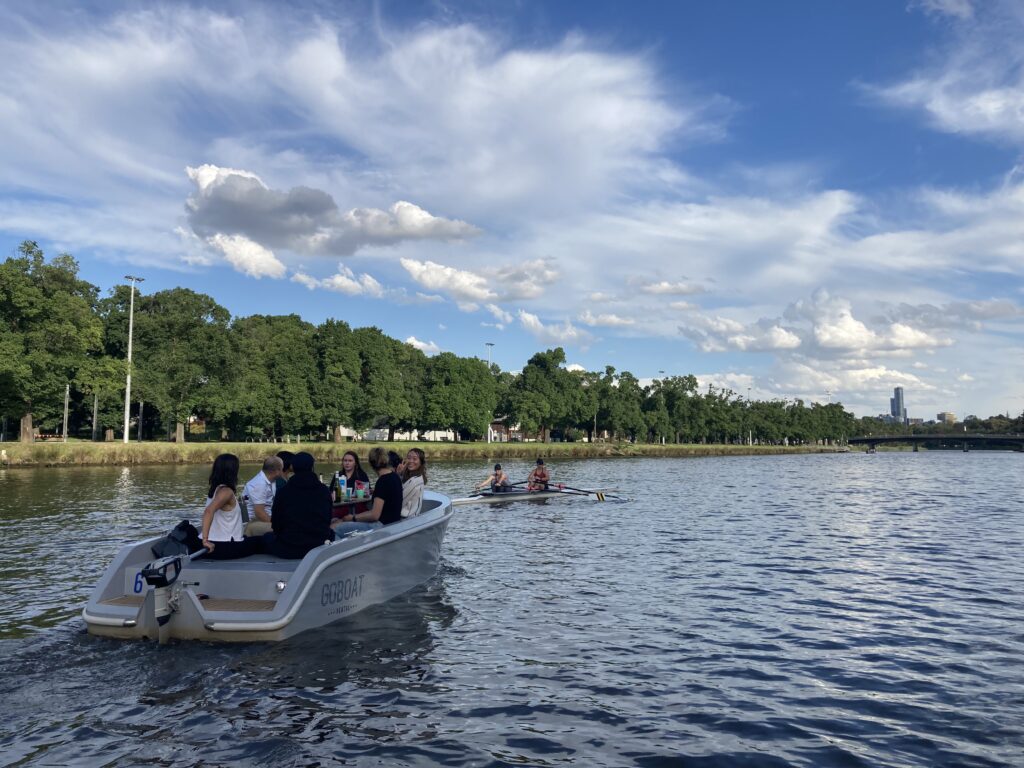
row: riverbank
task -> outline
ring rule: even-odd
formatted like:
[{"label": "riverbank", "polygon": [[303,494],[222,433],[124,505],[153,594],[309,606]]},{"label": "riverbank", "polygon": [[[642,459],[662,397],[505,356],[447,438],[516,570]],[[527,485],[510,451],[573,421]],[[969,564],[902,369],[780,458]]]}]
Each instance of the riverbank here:
[{"label": "riverbank", "polygon": [[86,441],[71,441],[67,443],[47,442],[24,444],[11,442],[0,444],[6,458],[0,458],[3,465],[12,467],[189,464],[210,463],[220,453],[235,453],[242,462],[254,463],[279,450],[308,451],[320,461],[338,463],[346,450],[356,450],[362,457],[375,444],[403,454],[414,446],[423,448],[431,461],[446,460],[484,461],[493,459],[584,458],[643,456],[686,457],[741,455],[766,455],[839,452],[847,449],[835,446],[756,446],[707,444],[553,443],[412,442],[378,443],[361,442],[261,443],[202,442],[181,444],[157,442],[129,443],[94,443]]}]

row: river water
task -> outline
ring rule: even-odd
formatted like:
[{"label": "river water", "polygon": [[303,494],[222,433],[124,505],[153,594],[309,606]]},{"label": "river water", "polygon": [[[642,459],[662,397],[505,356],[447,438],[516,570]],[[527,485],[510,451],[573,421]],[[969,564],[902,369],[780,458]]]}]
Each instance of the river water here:
[{"label": "river water", "polygon": [[[0,470],[0,580],[0,765],[132,765],[769,766],[1007,766],[1024,764],[1024,454],[925,452],[761,457],[550,461],[554,477],[572,485],[620,487],[636,501],[610,504],[576,498],[500,506],[461,507],[450,526],[441,569],[433,580],[403,597],[285,643],[252,645],[126,643],[87,636],[79,615],[90,590],[122,543],[167,530],[184,515],[197,519],[207,467]],[[487,473],[487,467],[450,463],[430,467],[430,487],[459,496]],[[526,462],[507,462],[513,480],[527,474]]]}]

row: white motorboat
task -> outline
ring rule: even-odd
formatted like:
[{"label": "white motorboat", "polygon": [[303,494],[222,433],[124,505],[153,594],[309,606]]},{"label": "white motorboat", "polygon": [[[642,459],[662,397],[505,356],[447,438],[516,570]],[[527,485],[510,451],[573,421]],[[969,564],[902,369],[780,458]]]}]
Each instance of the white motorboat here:
[{"label": "white motorboat", "polygon": [[298,561],[262,554],[235,560],[207,560],[200,553],[155,559],[150,547],[161,539],[157,538],[123,546],[93,592],[82,614],[90,634],[119,638],[133,638],[226,641],[276,641],[337,621],[375,604],[382,603],[432,578],[438,567],[443,539],[453,513],[449,497],[425,490],[421,514],[390,525],[319,546]]}]

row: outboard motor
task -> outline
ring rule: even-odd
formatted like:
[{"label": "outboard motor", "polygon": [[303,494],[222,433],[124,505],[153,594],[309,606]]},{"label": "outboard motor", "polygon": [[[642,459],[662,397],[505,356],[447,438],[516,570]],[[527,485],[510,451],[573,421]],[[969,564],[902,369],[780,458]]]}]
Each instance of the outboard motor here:
[{"label": "outboard motor", "polygon": [[177,555],[157,560],[146,566],[140,573],[148,584],[154,587],[155,616],[159,627],[159,642],[166,643],[166,634],[164,627],[170,619],[171,607],[171,588],[178,578],[182,569],[181,556]]}]

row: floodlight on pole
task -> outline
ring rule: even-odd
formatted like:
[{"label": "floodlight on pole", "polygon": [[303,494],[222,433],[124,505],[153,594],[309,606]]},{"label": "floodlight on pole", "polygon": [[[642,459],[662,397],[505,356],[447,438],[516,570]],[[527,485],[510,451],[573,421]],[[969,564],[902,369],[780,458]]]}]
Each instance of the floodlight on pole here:
[{"label": "floodlight on pole", "polygon": [[[485,342],[485,346],[487,347],[488,358],[487,362],[489,375],[491,372],[491,351],[494,346],[494,342]],[[492,426],[490,422],[487,426],[487,443],[492,443]],[[493,413],[492,418],[493,420]]]},{"label": "floodlight on pole", "polygon": [[131,389],[131,378],[132,356],[134,299],[135,286],[137,282],[143,282],[144,278],[134,276],[126,275],[125,279],[131,282],[131,285],[127,356],[126,388],[125,397],[123,440],[124,444],[129,442],[129,420]]}]

